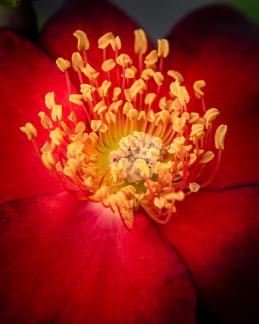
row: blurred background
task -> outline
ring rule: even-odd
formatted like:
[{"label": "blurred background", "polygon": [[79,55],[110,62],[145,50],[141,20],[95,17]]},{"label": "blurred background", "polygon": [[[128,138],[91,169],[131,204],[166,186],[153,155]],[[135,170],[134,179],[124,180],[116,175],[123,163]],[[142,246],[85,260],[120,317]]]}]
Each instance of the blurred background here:
[{"label": "blurred background", "polygon": [[[194,9],[210,4],[221,3],[227,3],[236,7],[240,10],[252,20],[259,23],[259,0],[177,0],[109,0],[122,9],[138,22],[149,32],[153,39],[156,39],[163,36],[184,16]],[[36,11],[38,22],[38,28],[41,29],[49,18],[54,15],[65,2],[67,0],[35,0],[31,2]],[[0,0],[0,26],[4,26],[10,19],[10,15],[16,15],[22,4],[30,1],[26,0]],[[10,13],[10,8],[12,9],[13,13]]]}]

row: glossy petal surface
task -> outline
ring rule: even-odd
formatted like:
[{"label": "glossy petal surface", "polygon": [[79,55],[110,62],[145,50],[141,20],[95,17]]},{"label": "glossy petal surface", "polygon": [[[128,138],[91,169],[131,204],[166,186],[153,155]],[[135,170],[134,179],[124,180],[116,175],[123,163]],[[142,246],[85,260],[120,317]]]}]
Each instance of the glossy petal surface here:
[{"label": "glossy petal surface", "polygon": [[223,323],[249,323],[259,316],[258,309],[258,291],[259,287],[258,278],[259,265],[258,260],[259,252],[259,188],[243,188],[218,192],[205,192],[190,196],[178,208],[178,213],[168,225],[160,228],[164,238],[172,242],[182,257],[190,271],[199,293],[206,307]]},{"label": "glossy petal surface", "polygon": [[144,216],[138,214],[134,230],[129,232],[122,224],[121,220],[113,216],[111,212],[97,204],[82,203],[65,193],[57,195],[26,199],[20,201],[6,203],[1,206],[1,230],[0,247],[1,267],[0,271],[1,281],[1,317],[4,322],[58,322],[117,323],[171,323],[172,319],[177,323],[194,323],[195,293],[185,269],[172,249],[162,242],[152,226]]}]

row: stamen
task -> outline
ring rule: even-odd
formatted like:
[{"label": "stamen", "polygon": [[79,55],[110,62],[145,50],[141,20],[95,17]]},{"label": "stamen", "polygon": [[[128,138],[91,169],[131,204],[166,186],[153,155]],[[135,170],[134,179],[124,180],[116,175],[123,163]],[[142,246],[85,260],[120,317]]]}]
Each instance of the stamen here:
[{"label": "stamen", "polygon": [[[55,92],[48,92],[45,96],[46,111],[39,111],[40,124],[47,133],[46,141],[39,151],[36,143],[37,129],[29,121],[20,129],[32,143],[44,166],[57,176],[64,188],[73,187],[80,199],[101,203],[105,207],[111,209],[115,215],[120,217],[127,228],[132,229],[134,220],[134,209],[143,208],[152,219],[161,224],[167,223],[176,211],[176,205],[189,195],[197,192],[212,181],[219,167],[228,126],[223,124],[218,127],[214,135],[215,147],[210,147],[213,134],[213,122],[219,115],[219,110],[215,108],[206,109],[204,94],[205,81],[201,80],[194,82],[193,87],[195,95],[201,102],[203,114],[189,110],[188,105],[193,99],[189,91],[184,85],[184,76],[173,68],[163,73],[163,62],[169,54],[170,50],[169,42],[165,39],[158,40],[158,47],[148,52],[148,41],[144,31],[140,29],[134,32],[135,39],[134,46],[135,58],[122,51],[123,47],[120,38],[109,32],[99,38],[97,46],[104,55],[100,67],[94,67],[88,61],[86,51],[90,50],[90,43],[84,31],[78,30],[73,34],[77,40],[77,50],[71,55],[71,62],[59,57],[56,62],[59,70],[65,74],[69,104],[56,102]],[[210,163],[216,164],[208,179],[200,184],[200,177]],[[78,77],[78,90],[72,93],[69,73],[76,73]],[[172,78],[169,87],[166,78]],[[138,68],[133,64],[138,60]],[[214,150],[218,150],[217,158]]]}]

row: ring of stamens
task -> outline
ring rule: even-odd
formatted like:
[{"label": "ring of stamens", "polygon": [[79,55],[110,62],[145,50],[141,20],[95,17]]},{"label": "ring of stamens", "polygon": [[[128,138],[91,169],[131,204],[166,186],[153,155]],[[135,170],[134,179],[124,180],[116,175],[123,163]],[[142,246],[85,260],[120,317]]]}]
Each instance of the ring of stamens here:
[{"label": "ring of stamens", "polygon": [[[40,121],[43,128],[47,130],[49,137],[39,151],[36,143],[37,129],[29,122],[20,128],[32,142],[44,165],[54,173],[68,190],[78,191],[79,198],[101,203],[120,217],[128,228],[132,228],[134,219],[134,209],[142,207],[152,219],[159,223],[166,223],[176,210],[175,204],[211,182],[218,168],[228,127],[223,124],[214,131],[212,123],[219,114],[219,110],[215,108],[206,109],[204,94],[205,81],[199,80],[194,83],[193,88],[196,97],[201,103],[200,112],[191,111],[188,107],[192,97],[183,83],[185,78],[176,70],[163,71],[163,62],[169,53],[169,42],[165,39],[158,40],[158,47],[147,54],[148,43],[144,31],[140,29],[134,32],[135,38],[134,48],[136,57],[132,58],[123,52],[120,38],[110,33],[103,35],[98,41],[98,47],[103,53],[103,61],[99,70],[89,64],[87,52],[90,48],[90,43],[85,33],[79,29],[73,34],[77,39],[78,51],[73,53],[71,60],[58,57],[56,64],[66,77],[69,105],[56,103],[54,91],[47,93],[45,97],[46,111],[39,112]],[[216,159],[214,171],[209,179],[199,184],[205,166]],[[80,86],[78,93],[71,93],[70,75],[73,70],[77,73]],[[84,112],[84,119],[80,119],[77,113],[78,107]],[[210,145],[214,134],[215,146]],[[215,150],[219,152],[215,158]]]}]

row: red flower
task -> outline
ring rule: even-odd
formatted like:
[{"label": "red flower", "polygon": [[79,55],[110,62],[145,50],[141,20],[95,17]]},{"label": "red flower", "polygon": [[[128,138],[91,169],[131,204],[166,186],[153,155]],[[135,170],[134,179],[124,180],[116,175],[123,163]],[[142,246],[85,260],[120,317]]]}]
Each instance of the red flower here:
[{"label": "red flower", "polygon": [[[52,61],[32,44],[7,31],[1,30],[0,63],[1,81],[1,158],[1,199],[0,276],[2,284],[0,290],[1,318],[3,322],[54,322],[121,323],[125,322],[162,323],[195,323],[196,298],[202,307],[222,322],[252,322],[257,315],[258,263],[258,184],[259,172],[257,167],[258,143],[256,136],[258,119],[257,104],[259,97],[256,75],[258,68],[258,31],[237,14],[222,7],[194,13],[179,24],[172,34],[174,53],[168,60],[175,69],[182,71],[189,89],[196,79],[205,79],[207,83],[206,102],[222,109],[222,120],[230,125],[228,145],[217,177],[208,190],[191,195],[178,205],[178,211],[169,223],[158,228],[144,215],[136,214],[134,228],[129,232],[119,219],[108,209],[97,203],[84,202],[65,192],[57,181],[44,168],[28,142],[20,135],[19,127],[28,120],[38,125],[37,113],[44,104],[43,94],[54,89],[57,102],[64,102],[67,96],[65,80]],[[74,40],[70,35],[79,28],[86,31],[89,38],[95,40],[108,30],[120,35],[126,52],[131,54],[132,50],[134,24],[120,12],[103,1],[101,6],[79,2],[66,7],[47,27],[42,36],[42,46],[51,57],[69,57],[74,50]],[[98,63],[98,54],[92,50],[88,58]],[[39,130],[38,139],[44,142],[44,134]]]}]

